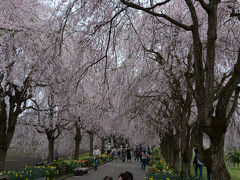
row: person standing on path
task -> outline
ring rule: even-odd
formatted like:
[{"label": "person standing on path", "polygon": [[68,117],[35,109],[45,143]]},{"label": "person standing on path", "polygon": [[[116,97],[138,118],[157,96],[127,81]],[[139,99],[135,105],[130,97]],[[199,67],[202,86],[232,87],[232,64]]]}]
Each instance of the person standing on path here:
[{"label": "person standing on path", "polygon": [[136,149],[135,161],[139,161],[140,155],[140,150],[138,146]]},{"label": "person standing on path", "polygon": [[145,169],[147,160],[147,154],[146,150],[143,150],[142,153],[142,169],[146,170]]},{"label": "person standing on path", "polygon": [[198,169],[199,171],[199,178],[202,179],[202,175],[203,163],[199,160],[198,155],[198,150],[196,149],[194,149],[195,154],[193,162],[194,170],[195,168],[195,176],[198,177]]},{"label": "person standing on path", "polygon": [[117,154],[116,149],[113,145],[111,153],[112,160],[113,162],[116,158],[116,152]]},{"label": "person standing on path", "polygon": [[110,155],[111,151],[111,145],[112,144],[108,143],[106,149],[107,147],[107,154]]},{"label": "person standing on path", "polygon": [[97,145],[96,144],[93,151],[94,161],[95,163],[94,170],[97,170],[98,163],[99,157],[100,159],[100,154],[101,154],[100,150],[99,150]]},{"label": "person standing on path", "polygon": [[126,158],[127,151],[126,148],[123,148],[122,151],[122,162],[125,162]]},{"label": "person standing on path", "polygon": [[127,161],[131,161],[131,150],[129,146],[127,148]]}]

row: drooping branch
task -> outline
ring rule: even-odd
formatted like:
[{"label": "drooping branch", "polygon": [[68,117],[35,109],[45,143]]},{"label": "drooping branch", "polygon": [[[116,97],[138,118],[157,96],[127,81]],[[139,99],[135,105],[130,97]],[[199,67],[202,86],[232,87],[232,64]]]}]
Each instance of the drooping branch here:
[{"label": "drooping branch", "polygon": [[139,10],[141,10],[156,17],[161,17],[167,20],[171,23],[188,31],[191,31],[192,30],[192,26],[190,25],[191,26],[182,23],[176,20],[165,14],[155,12],[148,8],[145,8],[137,4],[123,0],[120,0],[121,2],[129,7]]}]

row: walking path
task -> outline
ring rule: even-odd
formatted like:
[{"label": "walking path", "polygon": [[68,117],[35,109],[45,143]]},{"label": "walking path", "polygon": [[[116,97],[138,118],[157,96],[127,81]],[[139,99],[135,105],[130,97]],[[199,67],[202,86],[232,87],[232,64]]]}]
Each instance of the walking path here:
[{"label": "walking path", "polygon": [[112,180],[119,180],[119,174],[124,172],[127,171],[131,172],[133,175],[133,179],[136,180],[144,180],[145,172],[145,171],[141,169],[141,165],[140,162],[136,162],[134,161],[130,162],[114,161],[116,162],[111,162],[106,164],[99,167],[97,171],[93,170],[89,171],[89,173],[83,176],[74,176],[66,180],[103,180],[105,176],[110,176],[114,179]]}]

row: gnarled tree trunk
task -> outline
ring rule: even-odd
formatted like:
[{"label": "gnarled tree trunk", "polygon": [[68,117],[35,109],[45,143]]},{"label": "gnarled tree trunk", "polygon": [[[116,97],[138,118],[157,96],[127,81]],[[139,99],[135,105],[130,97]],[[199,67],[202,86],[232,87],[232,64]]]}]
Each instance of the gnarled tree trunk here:
[{"label": "gnarled tree trunk", "polygon": [[105,139],[103,138],[101,138],[101,153],[104,153],[105,151]]},{"label": "gnarled tree trunk", "polygon": [[178,171],[179,154],[180,153],[179,144],[179,140],[177,135],[174,135],[166,134],[164,138],[162,140],[160,146],[162,155],[163,155],[169,167],[170,168],[174,170],[174,172],[178,173],[179,169]]},{"label": "gnarled tree trunk", "polygon": [[6,157],[7,153],[7,146],[6,148],[3,144],[2,147],[0,143],[0,172],[4,170],[5,166]]},{"label": "gnarled tree trunk", "polygon": [[190,139],[190,127],[184,127],[182,128],[181,139],[181,163],[182,161],[181,176],[183,178],[189,178],[191,177],[190,170],[191,163],[192,157],[192,149],[193,149],[191,140]]},{"label": "gnarled tree trunk", "polygon": [[76,131],[75,140],[75,144],[74,159],[77,160],[78,159],[80,148],[81,140],[82,142],[81,128],[80,129],[77,125],[76,127]]},{"label": "gnarled tree trunk", "polygon": [[91,152],[89,152],[91,156],[93,153],[93,148],[94,134],[92,132],[88,132],[89,136],[89,150]]},{"label": "gnarled tree trunk", "polygon": [[50,162],[54,161],[54,139],[55,141],[54,137],[50,136],[46,137],[48,138],[48,147],[49,161]]}]

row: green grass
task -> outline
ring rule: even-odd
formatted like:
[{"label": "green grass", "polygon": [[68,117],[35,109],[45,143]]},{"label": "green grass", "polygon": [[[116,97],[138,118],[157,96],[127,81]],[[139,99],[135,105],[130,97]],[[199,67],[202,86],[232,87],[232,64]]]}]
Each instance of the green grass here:
[{"label": "green grass", "polygon": [[[231,180],[240,180],[240,168],[235,167],[235,168],[228,166],[227,167],[229,172],[231,176]],[[207,180],[207,171],[205,167],[203,169],[203,176],[204,180]],[[194,169],[192,165],[191,167],[191,174],[192,176],[195,175]]]}]

